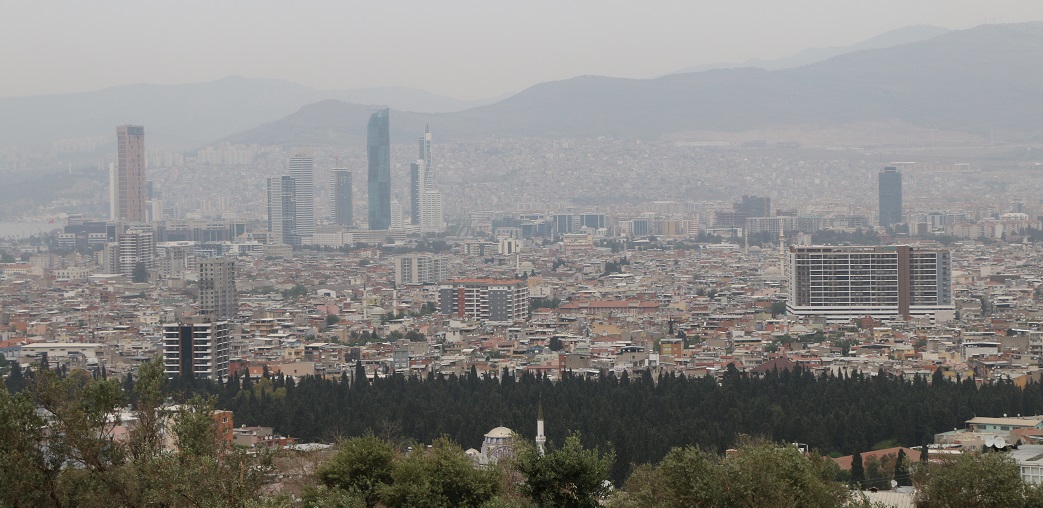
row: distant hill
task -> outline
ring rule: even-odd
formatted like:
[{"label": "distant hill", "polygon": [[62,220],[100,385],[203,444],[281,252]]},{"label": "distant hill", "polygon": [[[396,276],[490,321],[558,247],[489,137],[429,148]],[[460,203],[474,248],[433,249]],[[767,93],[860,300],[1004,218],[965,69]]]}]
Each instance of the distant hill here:
[{"label": "distant hill", "polygon": [[41,146],[53,140],[100,136],[115,137],[115,125],[128,123],[145,125],[150,145],[173,149],[189,149],[222,137],[292,114],[304,105],[327,99],[368,104],[384,104],[403,110],[429,112],[446,112],[466,109],[483,103],[461,101],[419,90],[402,87],[371,88],[350,90],[324,91],[281,80],[238,77],[234,76],[210,82],[175,85],[157,85],[141,84],[116,87],[90,92],[41,96],[0,98],[0,146]]},{"label": "distant hill", "polygon": [[[888,134],[901,139],[898,128],[1000,139],[1041,139],[1043,108],[1043,23],[985,25],[966,30],[949,32],[927,40],[889,48],[856,51],[803,67],[773,71],[751,68],[724,69],[641,80],[588,76],[540,84],[498,103],[453,113],[424,115],[392,112],[393,135],[407,141],[429,122],[440,140],[534,136],[569,137],[615,136],[643,139],[683,139],[688,133],[722,133],[785,128],[804,133],[822,128],[840,131],[873,130],[873,138]],[[307,144],[364,135],[366,109],[328,101],[311,105],[286,118],[227,138],[239,142]]]},{"label": "distant hill", "polygon": [[674,74],[700,72],[709,70],[746,67],[753,67],[768,70],[777,70],[803,66],[823,61],[833,57],[848,53],[870,49],[882,49],[926,40],[948,32],[950,29],[928,25],[913,25],[892,30],[855,44],[849,46],[813,48],[806,49],[788,57],[776,59],[752,59],[741,63],[729,62],[721,62],[701,65],[680,70]]}]

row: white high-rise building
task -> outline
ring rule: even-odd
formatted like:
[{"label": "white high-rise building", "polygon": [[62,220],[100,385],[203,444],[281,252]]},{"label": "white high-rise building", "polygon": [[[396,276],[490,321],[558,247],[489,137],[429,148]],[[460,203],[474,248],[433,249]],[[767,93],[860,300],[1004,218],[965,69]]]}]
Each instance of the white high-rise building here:
[{"label": "white high-rise building", "polygon": [[303,155],[297,155],[291,158],[289,166],[289,176],[293,178],[295,183],[296,209],[295,219],[297,236],[306,239],[315,233],[314,176],[313,158]]},{"label": "white high-rise building", "polygon": [[[392,200],[390,207],[390,229],[395,230],[399,230],[404,229],[405,224],[404,222],[402,205],[396,200]],[[370,229],[374,229],[371,226]]]},{"label": "white high-rise building", "polygon": [[118,220],[118,184],[118,170],[115,163],[109,163],[109,189],[110,209],[109,218],[112,220]]},{"label": "white high-rise building", "polygon": [[119,258],[118,265],[120,273],[128,277],[133,277],[135,269],[140,265],[150,272],[154,267],[156,247],[154,232],[150,229],[129,229],[117,237]]},{"label": "white high-rise building", "polygon": [[439,232],[445,229],[442,194],[438,191],[434,190],[427,190],[422,193],[420,197],[420,230],[423,232]]},{"label": "white high-rise building", "polygon": [[412,254],[395,257],[395,282],[397,286],[408,285],[441,283],[449,277],[449,261],[448,257],[419,254]]}]

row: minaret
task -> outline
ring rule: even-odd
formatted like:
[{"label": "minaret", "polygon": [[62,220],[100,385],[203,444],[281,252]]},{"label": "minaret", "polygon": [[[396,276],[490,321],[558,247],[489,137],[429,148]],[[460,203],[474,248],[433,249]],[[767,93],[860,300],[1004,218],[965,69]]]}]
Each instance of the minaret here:
[{"label": "minaret", "polygon": [[542,401],[540,401],[538,406],[537,427],[537,434],[535,440],[538,449],[541,456],[544,455],[546,439],[544,432],[544,421],[542,409]]}]

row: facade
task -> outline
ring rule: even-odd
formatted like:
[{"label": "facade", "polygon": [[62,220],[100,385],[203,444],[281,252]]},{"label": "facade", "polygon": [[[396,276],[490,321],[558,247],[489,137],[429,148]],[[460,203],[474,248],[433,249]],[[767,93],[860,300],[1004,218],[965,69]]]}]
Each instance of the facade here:
[{"label": "facade", "polygon": [[144,130],[143,126],[127,125],[119,125],[117,129],[117,161],[115,177],[109,180],[115,180],[116,214],[114,218],[125,220],[129,222],[147,222],[146,207],[144,135]]},{"label": "facade", "polygon": [[293,178],[295,187],[296,209],[295,208],[296,235],[302,239],[309,237],[315,233],[314,185],[314,169],[312,157],[298,155],[291,158],[289,168],[289,176]]},{"label": "facade", "polygon": [[154,233],[151,229],[130,229],[118,236],[118,272],[128,277],[133,277],[135,269],[140,263],[146,270],[150,271],[155,268],[155,261],[156,245]]},{"label": "facade", "polygon": [[430,190],[433,186],[433,169],[431,157],[432,137],[429,125],[425,125],[425,134],[419,138],[419,148],[418,159],[423,161],[426,172],[425,185],[425,190]]},{"label": "facade", "polygon": [[586,214],[580,214],[579,217],[580,227],[588,229],[604,229],[606,226],[605,214],[595,213],[588,213]]},{"label": "facade", "polygon": [[552,218],[554,230],[554,234],[560,235],[573,232],[574,228],[574,220],[572,214],[555,214]]},{"label": "facade", "polygon": [[215,379],[228,376],[229,370],[231,325],[227,322],[220,321],[214,322],[180,323],[168,323],[163,325],[164,343],[164,368],[166,376],[193,376],[198,378]]},{"label": "facade", "polygon": [[940,313],[953,312],[951,265],[951,253],[947,250],[900,246],[871,247],[797,246],[790,247],[787,271],[789,278],[789,295],[787,301],[787,312],[794,315],[810,315],[823,316],[833,322],[842,322],[854,318],[869,316],[878,318],[923,316],[936,317]]},{"label": "facade", "polygon": [[436,284],[445,281],[449,275],[449,258],[442,256],[413,254],[395,257],[395,280],[396,286],[426,284]]},{"label": "facade", "polygon": [[389,110],[385,108],[373,113],[370,117],[367,130],[368,188],[368,229],[373,230],[386,230],[391,228],[391,192]]},{"label": "facade", "polygon": [[238,314],[238,298],[236,288],[236,266],[234,258],[225,257],[204,260],[198,262],[199,274],[199,296],[200,314],[206,318],[214,321],[235,319]]},{"label": "facade", "polygon": [[420,220],[419,224],[421,232],[439,232],[445,229],[443,203],[443,197],[440,191],[432,190],[427,190],[422,193],[420,197]]},{"label": "facade", "polygon": [[529,296],[527,284],[522,280],[472,279],[461,279],[452,281],[439,289],[439,307],[442,314],[480,321],[511,323],[521,321],[527,318],[529,307]]},{"label": "facade", "polygon": [[410,165],[410,194],[411,220],[413,225],[420,226],[421,222],[421,201],[423,193],[427,190],[426,173],[426,163],[421,159]]},{"label": "facade", "polygon": [[300,238],[297,234],[296,220],[297,216],[296,209],[296,201],[295,180],[288,176],[267,178],[267,203],[268,229],[271,233],[273,243],[292,245],[300,245]]},{"label": "facade", "polygon": [[890,166],[884,168],[879,174],[879,225],[885,227],[902,222],[902,181],[901,174],[896,167]]},{"label": "facade", "polygon": [[353,225],[353,200],[352,193],[353,187],[351,171],[345,168],[336,168],[332,170],[332,207],[334,224],[341,226],[349,227]]},{"label": "facade", "polygon": [[714,227],[745,227],[746,219],[753,217],[768,217],[772,216],[771,209],[771,201],[769,197],[762,197],[745,195],[737,202],[733,203],[732,211],[720,210],[715,213],[714,222]]}]

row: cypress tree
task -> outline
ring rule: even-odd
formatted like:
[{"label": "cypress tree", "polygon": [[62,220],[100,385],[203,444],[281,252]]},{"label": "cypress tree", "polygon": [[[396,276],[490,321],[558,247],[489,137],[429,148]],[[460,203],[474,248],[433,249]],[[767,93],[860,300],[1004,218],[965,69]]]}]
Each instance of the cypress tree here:
[{"label": "cypress tree", "polygon": [[860,451],[858,451],[852,456],[851,471],[851,482],[853,486],[858,487],[865,483],[865,473],[862,459]]}]

